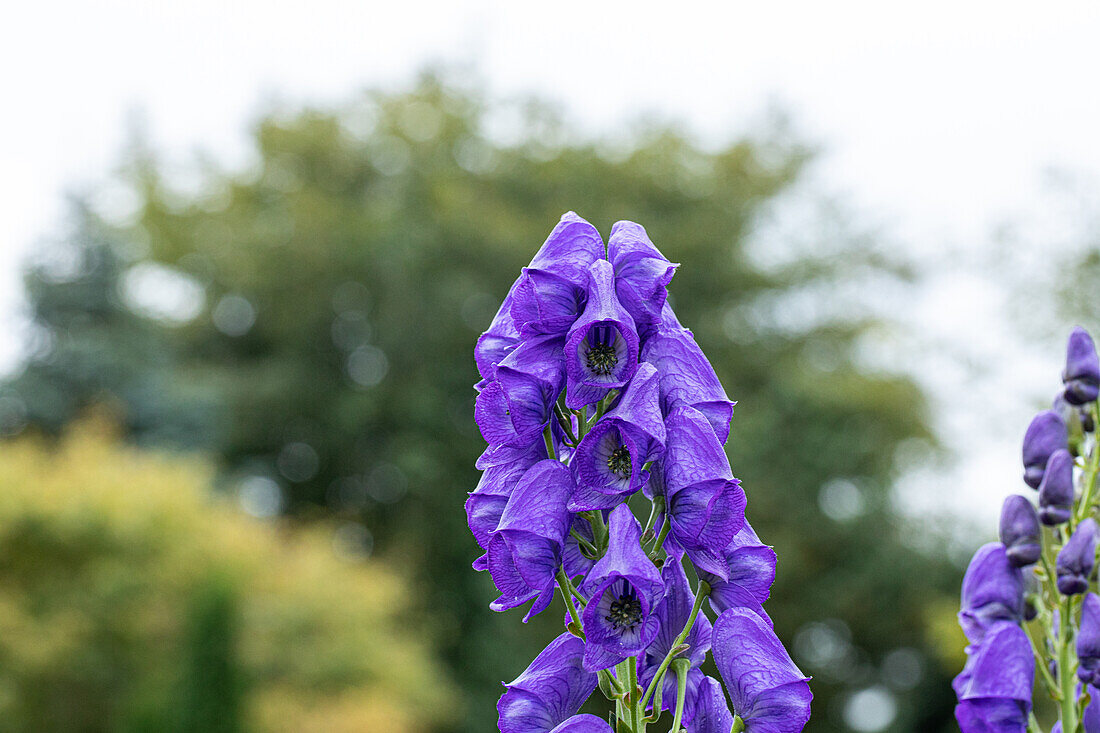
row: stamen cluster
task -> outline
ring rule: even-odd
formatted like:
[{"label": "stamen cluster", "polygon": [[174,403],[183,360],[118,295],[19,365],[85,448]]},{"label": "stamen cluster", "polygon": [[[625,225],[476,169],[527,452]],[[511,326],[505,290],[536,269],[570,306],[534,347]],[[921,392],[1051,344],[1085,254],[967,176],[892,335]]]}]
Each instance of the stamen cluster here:
[{"label": "stamen cluster", "polygon": [[[472,565],[490,573],[500,595],[489,607],[498,612],[530,604],[524,620],[544,611],[559,593],[565,608],[565,630],[506,688],[498,704],[500,733],[642,733],[668,710],[674,731],[797,733],[810,718],[809,682],[790,659],[763,608],[775,575],[775,552],[761,542],[745,518],[746,497],[724,453],[734,407],[690,331],[682,327],[667,300],[667,288],[677,267],[663,256],[639,224],[615,223],[606,245],[594,226],[567,212],[514,284],[474,352],[479,371],[475,417],[488,446],[477,462],[482,478],[465,503],[470,529],[484,552]],[[577,712],[597,689],[613,706],[607,721]],[[728,690],[699,669],[710,650]],[[631,505],[649,516],[643,526]]]},{"label": "stamen cluster", "polygon": [[963,733],[1039,733],[1044,730],[1031,708],[1036,676],[1057,707],[1058,719],[1050,730],[1068,733],[1100,733],[1100,602],[1094,574],[1098,538],[1096,481],[1100,465],[1100,450],[1095,430],[1100,392],[1100,363],[1092,337],[1079,327],[1069,337],[1063,384],[1050,409],[1036,415],[1025,432],[1022,454],[1025,484],[1037,492],[1037,509],[1026,495],[1009,495],[1002,506],[999,541],[982,546],[974,556],[964,577],[959,621],[968,640],[966,666],[952,683],[958,698],[956,717]]}]

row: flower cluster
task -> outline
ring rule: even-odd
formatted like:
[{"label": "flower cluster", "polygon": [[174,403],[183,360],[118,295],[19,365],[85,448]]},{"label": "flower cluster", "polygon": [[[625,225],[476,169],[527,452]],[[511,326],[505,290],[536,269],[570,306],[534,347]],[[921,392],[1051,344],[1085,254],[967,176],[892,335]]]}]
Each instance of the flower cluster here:
[{"label": "flower cluster", "polygon": [[1058,718],[1051,731],[1100,733],[1100,595],[1096,595],[1094,570],[1098,538],[1096,481],[1100,462],[1096,426],[1100,380],[1100,363],[1093,340],[1083,328],[1070,334],[1062,386],[1050,409],[1036,415],[1025,432],[1022,454],[1025,484],[1037,492],[1037,506],[1024,495],[1010,495],[1004,502],[1000,519],[1000,541],[982,546],[972,558],[963,580],[959,620],[968,641],[966,666],[952,683],[958,698],[956,717],[963,733],[1004,733],[1043,730],[1032,709],[1032,693],[1036,678],[1056,703]]},{"label": "flower cluster", "polygon": [[[606,245],[593,225],[567,212],[511,288],[489,329],[479,339],[474,353],[482,380],[476,386],[475,419],[488,446],[476,464],[483,476],[466,503],[470,529],[484,552],[473,568],[490,572],[500,596],[489,605],[497,612],[529,604],[524,621],[548,608],[560,591],[566,628],[505,690],[498,704],[501,733],[640,733],[669,710],[675,732],[728,733],[732,730],[784,733],[803,730],[812,700],[807,679],[791,661],[763,608],[774,579],[776,558],[745,520],[746,497],[724,453],[734,407],[690,331],[680,325],[667,300],[667,288],[677,267],[660,253],[641,226],[628,221],[614,224]],[[612,725],[578,710],[597,689],[613,704]],[[726,688],[699,668],[711,650]],[[643,526],[631,507],[649,509]],[[697,578],[694,591],[684,562]],[[718,616],[711,622],[703,602]]]}]

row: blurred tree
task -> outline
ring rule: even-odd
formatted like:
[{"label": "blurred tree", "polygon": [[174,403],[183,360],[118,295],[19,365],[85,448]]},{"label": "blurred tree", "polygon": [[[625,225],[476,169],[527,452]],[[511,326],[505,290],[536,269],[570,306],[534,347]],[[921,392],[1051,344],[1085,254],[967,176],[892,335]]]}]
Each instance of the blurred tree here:
[{"label": "blurred tree", "polygon": [[100,420],[81,423],[56,447],[28,437],[7,443],[0,453],[0,713],[5,732],[135,733],[139,731],[305,731],[350,733],[368,730],[423,731],[447,721],[456,702],[409,607],[409,585],[376,562],[365,563],[334,555],[332,528],[286,531],[247,517],[208,492],[212,472],[204,464],[119,448]]},{"label": "blurred tree", "polygon": [[[889,499],[898,447],[930,439],[921,395],[911,382],[862,367],[854,353],[878,327],[875,318],[843,308],[847,295],[891,286],[901,273],[873,244],[840,225],[802,236],[810,246],[787,257],[784,242],[751,246],[754,228],[800,177],[810,152],[778,134],[707,151],[671,127],[647,125],[609,141],[582,140],[542,103],[496,106],[429,73],[408,94],[368,93],[344,110],[273,113],[256,125],[256,162],[243,172],[203,171],[200,188],[183,191],[143,147],[130,158],[123,178],[142,204],[133,219],[115,228],[113,250],[127,265],[110,278],[81,272],[45,283],[32,270],[29,291],[35,320],[55,345],[37,352],[7,390],[35,422],[52,428],[64,420],[39,418],[56,392],[71,406],[111,393],[133,417],[170,393],[190,394],[191,420],[163,413],[159,433],[214,450],[230,487],[279,486],[286,511],[301,518],[332,514],[367,526],[379,552],[405,566],[429,609],[446,657],[468,700],[468,715],[455,730],[491,730],[500,681],[515,676],[535,651],[535,635],[485,608],[493,593],[488,577],[469,570],[477,549],[467,532],[461,502],[478,479],[472,465],[483,444],[472,421],[473,344],[510,284],[566,208],[573,208],[606,233],[617,218],[642,222],[668,258],[684,263],[670,287],[678,314],[695,333],[739,407],[729,454],[750,495],[749,517],[780,556],[780,574],[768,609],[803,665],[816,676],[814,731],[843,730],[845,703],[859,690],[878,688],[898,705],[893,731],[947,730],[952,704],[946,674],[932,658],[925,617],[957,592],[958,572],[910,543]],[[154,272],[153,286],[131,288],[131,309],[161,318],[143,321],[155,359],[112,349],[95,363],[109,377],[91,385],[66,379],[75,357],[60,346],[100,336],[81,321],[56,318],[58,301],[106,299]],[[82,257],[102,223],[84,220],[66,247]],[[138,378],[155,379],[167,389],[155,394],[128,390]],[[198,294],[166,311],[164,290]],[[134,328],[125,313],[107,333]],[[554,618],[537,623],[547,641]]]}]

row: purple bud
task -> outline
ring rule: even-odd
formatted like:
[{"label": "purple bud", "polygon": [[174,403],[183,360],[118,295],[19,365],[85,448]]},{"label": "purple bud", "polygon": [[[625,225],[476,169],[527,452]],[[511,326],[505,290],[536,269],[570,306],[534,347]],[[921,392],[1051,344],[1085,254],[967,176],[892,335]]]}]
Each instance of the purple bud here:
[{"label": "purple bud", "polygon": [[1018,624],[1024,613],[1024,586],[1023,573],[1009,561],[1005,548],[1001,543],[988,543],[977,551],[971,561],[964,576],[959,621],[969,641],[973,644],[979,644],[992,624],[1000,621],[1008,620]]},{"label": "purple bud", "polygon": [[1073,330],[1068,340],[1066,362],[1062,377],[1065,388],[1065,398],[1070,404],[1081,405],[1096,400],[1100,392],[1100,361],[1093,340],[1085,329],[1078,327]]},{"label": "purple bud", "polygon": [[1071,516],[1074,498],[1073,471],[1074,460],[1067,450],[1059,449],[1051,455],[1039,488],[1039,519],[1044,525],[1055,526],[1068,521]]},{"label": "purple bud", "polygon": [[1057,450],[1067,448],[1068,442],[1066,426],[1059,414],[1051,409],[1040,413],[1033,418],[1024,436],[1022,455],[1024,468],[1024,481],[1032,488],[1039,488],[1049,457]]},{"label": "purple bud", "polygon": [[1019,568],[1038,562],[1041,552],[1040,525],[1034,508],[1027,498],[1019,495],[1009,495],[1004,502],[1000,518],[1000,540],[1005,545],[1007,555],[1011,563]]},{"label": "purple bud", "polygon": [[1056,562],[1057,582],[1058,590],[1064,595],[1072,595],[1084,593],[1088,587],[1088,579],[1094,566],[1098,527],[1095,520],[1088,518],[1080,523],[1069,540],[1058,554]]},{"label": "purple bud", "polygon": [[1078,672],[1079,679],[1085,684],[1100,685],[1100,596],[1094,593],[1088,593],[1084,600],[1079,631],[1077,639],[1077,652],[1079,661]]}]

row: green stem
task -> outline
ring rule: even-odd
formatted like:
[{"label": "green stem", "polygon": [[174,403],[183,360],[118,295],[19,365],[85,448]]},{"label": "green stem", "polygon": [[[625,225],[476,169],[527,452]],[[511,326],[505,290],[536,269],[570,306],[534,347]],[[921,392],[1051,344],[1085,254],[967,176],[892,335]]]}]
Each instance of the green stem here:
[{"label": "green stem", "polygon": [[626,700],[630,717],[630,722],[632,729],[637,731],[641,724],[642,713],[639,708],[637,697],[637,657],[631,656],[626,661],[628,672],[628,690]]},{"label": "green stem", "polygon": [[560,405],[555,404],[554,411],[562,428],[566,433],[571,442],[574,447],[579,443],[578,439],[574,433],[570,416],[565,414]]},{"label": "green stem", "polygon": [[677,677],[677,699],[674,712],[673,724],[670,733],[679,733],[680,727],[686,695],[686,690],[688,671],[690,667],[690,662],[686,659],[677,659],[673,667],[675,673]]},{"label": "green stem", "polygon": [[732,728],[731,733],[741,733],[745,730],[745,726],[744,722],[740,716],[734,716],[734,723]]},{"label": "green stem", "polygon": [[[1091,508],[1092,497],[1095,487],[1098,473],[1100,473],[1100,447],[1097,442],[1100,438],[1100,434],[1094,429],[1090,459],[1085,478],[1085,486],[1082,497],[1075,513],[1073,525],[1075,525],[1087,517]],[[1094,423],[1096,417],[1100,417],[1100,401],[1093,403],[1094,417]]]},{"label": "green stem", "polygon": [[585,538],[575,529],[571,528],[570,531],[570,535],[576,539],[582,548],[589,551],[594,556],[598,557],[599,553],[598,549],[590,541]]},{"label": "green stem", "polygon": [[557,456],[554,448],[551,427],[549,422],[544,429],[543,434],[545,444],[548,456],[549,457],[557,460]]},{"label": "green stem", "polygon": [[1061,692],[1056,682],[1050,673],[1047,663],[1047,656],[1037,643],[1029,626],[1025,623],[1023,628],[1031,645],[1038,668],[1052,698],[1056,700],[1061,700]]},{"label": "green stem", "polygon": [[1072,612],[1072,597],[1066,597],[1063,602],[1060,621],[1059,638],[1058,678],[1060,683],[1062,696],[1060,703],[1062,727],[1065,733],[1075,733],[1077,729],[1077,707],[1075,691],[1076,670],[1071,668],[1076,663],[1072,640],[1073,619]]},{"label": "green stem", "polygon": [[565,573],[563,568],[559,567],[556,574],[557,582],[572,622],[576,627],[575,635],[584,640],[583,626],[572,600],[572,594],[570,591],[572,585]]},{"label": "green stem", "polygon": [[642,533],[644,542],[644,537],[650,533],[655,525],[656,521],[658,517],[664,509],[664,497],[658,495],[653,498],[651,502],[651,511]]},{"label": "green stem", "polygon": [[656,559],[663,548],[663,544],[669,533],[670,529],[670,522],[666,516],[661,530],[655,541],[653,549],[650,551],[649,556],[651,560]]},{"label": "green stem", "polygon": [[678,647],[682,645],[693,627],[704,600],[710,591],[710,586],[704,581],[700,581],[695,600],[688,620],[684,628],[676,638],[658,668],[656,673],[641,700],[642,709],[645,708],[656,687],[662,683],[664,675],[677,652]]}]

